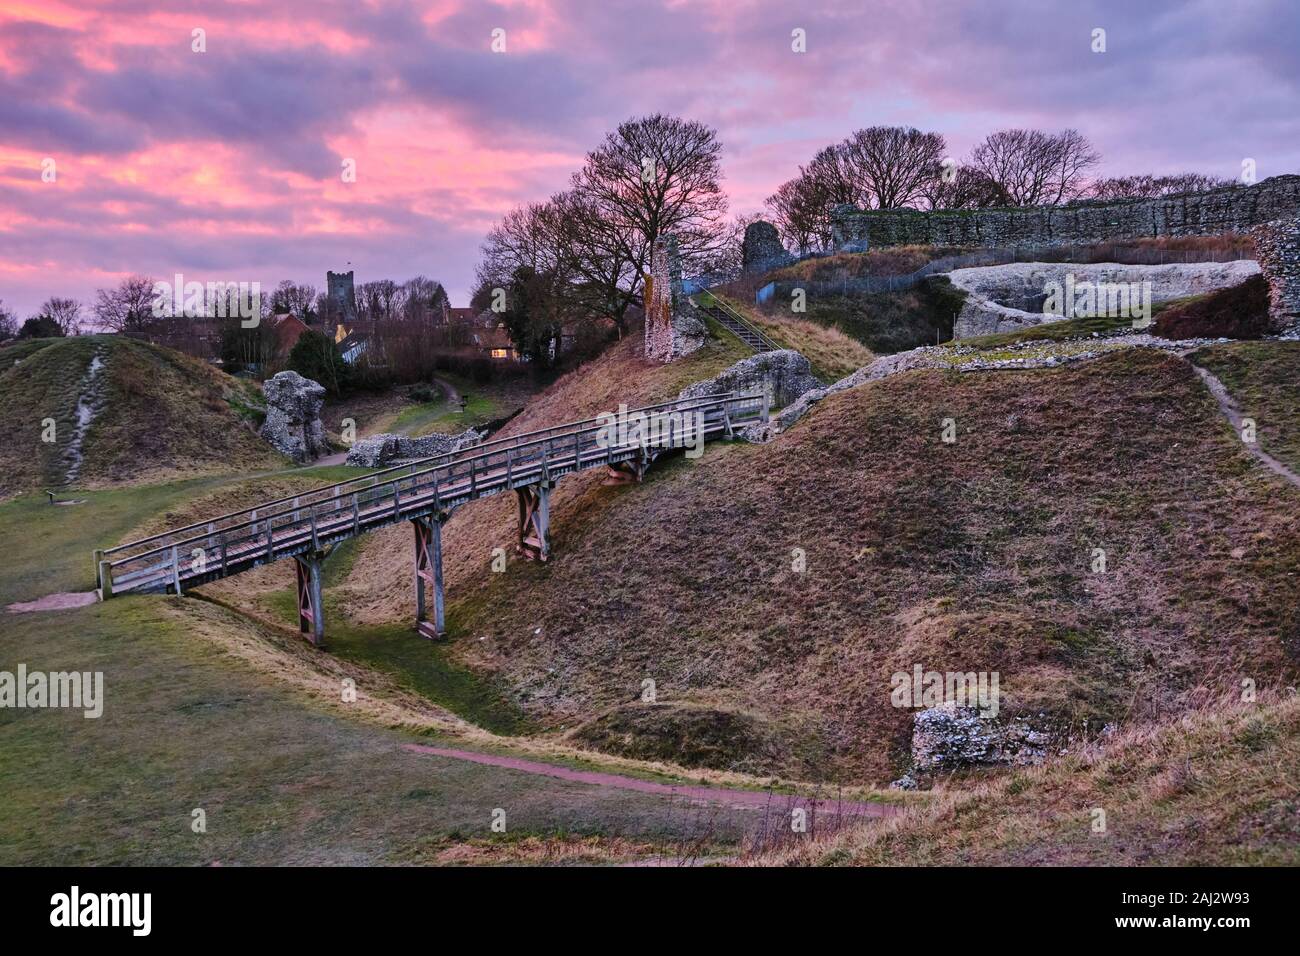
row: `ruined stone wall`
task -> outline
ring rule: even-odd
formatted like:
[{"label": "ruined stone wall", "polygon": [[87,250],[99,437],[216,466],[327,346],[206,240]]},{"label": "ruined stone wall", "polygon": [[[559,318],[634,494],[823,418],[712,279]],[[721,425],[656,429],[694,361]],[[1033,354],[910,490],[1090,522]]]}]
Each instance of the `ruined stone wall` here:
[{"label": "ruined stone wall", "polygon": [[1274,321],[1279,331],[1300,324],[1300,291],[1296,272],[1300,251],[1297,241],[1297,218],[1300,214],[1300,175],[1274,177],[1250,186],[1236,185],[1154,199],[1083,203],[1059,207],[1017,207],[974,210],[862,210],[850,205],[837,207],[832,213],[832,233],[836,250],[849,251],[903,244],[1009,248],[1027,246],[1086,244],[1116,240],[1244,232],[1255,237],[1262,268],[1272,288]]},{"label": "ruined stone wall", "polygon": [[774,225],[762,220],[757,220],[746,227],[742,244],[742,273],[746,275],[761,274],[790,264],[794,258],[782,245],[778,231]]},{"label": "ruined stone wall", "polygon": [[646,276],[643,296],[645,315],[645,357],[650,360],[665,363],[694,351],[703,345],[707,334],[704,323],[696,316],[683,291],[680,261],[676,239],[671,236],[659,238],[653,250],[650,271]]},{"label": "ruined stone wall", "polygon": [[1270,288],[1270,312],[1273,327],[1279,329],[1300,329],[1300,218],[1282,219],[1256,227],[1252,231],[1258,261]]},{"label": "ruined stone wall", "polygon": [[1273,220],[1300,216],[1300,175],[1277,176],[1250,186],[1239,185],[1148,200],[1085,203],[1058,207],[1015,207],[974,210],[861,210],[849,205],[837,207],[833,215],[833,237],[837,249],[855,241],[871,248],[903,244],[999,247],[1051,245],[1166,236],[1205,235],[1242,231]]}]

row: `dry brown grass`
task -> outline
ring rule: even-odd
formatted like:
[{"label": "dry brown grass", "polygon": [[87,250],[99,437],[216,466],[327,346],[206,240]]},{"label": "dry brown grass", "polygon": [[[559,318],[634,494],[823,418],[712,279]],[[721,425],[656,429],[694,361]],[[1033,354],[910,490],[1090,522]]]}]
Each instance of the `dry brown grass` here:
[{"label": "dry brown grass", "polygon": [[[1087,747],[1051,764],[1008,773],[971,789],[947,791],[928,804],[915,804],[892,818],[770,853],[755,854],[742,861],[751,865],[1297,865],[1300,857],[1300,702],[1294,693],[1268,694],[1255,704],[1225,699],[1166,723],[1128,729],[1105,744]],[[1093,832],[1095,809],[1105,811],[1105,833]]]},{"label": "dry brown grass", "polygon": [[[655,679],[660,700],[764,713],[784,743],[785,759],[773,770],[816,779],[887,781],[902,769],[911,715],[889,706],[889,676],[918,662],[931,669],[1000,672],[1004,713],[1044,710],[1075,724],[1173,713],[1248,673],[1264,686],[1295,679],[1300,636],[1292,610],[1300,596],[1300,512],[1295,491],[1266,474],[1241,450],[1190,367],[1174,358],[1137,351],[1047,373],[909,373],[840,394],[820,404],[805,422],[768,447],[714,446],[698,462],[659,465],[643,486],[602,487],[594,474],[564,479],[553,498],[553,562],[543,567],[512,560],[505,574],[490,573],[491,549],[514,544],[514,502],[502,497],[472,504],[453,516],[444,540],[455,652],[471,666],[500,675],[535,718],[563,730],[639,695],[643,678]],[[351,614],[373,621],[411,618],[408,534],[397,529],[370,537],[348,581]],[[649,401],[672,369],[638,370],[627,355],[611,355],[607,363],[557,385],[519,429],[611,406],[622,395]],[[949,416],[960,424],[957,444],[940,443],[940,421]],[[1093,547],[1107,549],[1109,572],[1088,572]],[[791,572],[792,548],[806,550],[807,572]]]},{"label": "dry brown grass", "polygon": [[737,310],[781,346],[797,350],[808,358],[816,375],[829,385],[869,364],[876,355],[863,344],[835,327],[824,325],[807,320],[757,311],[736,298],[723,297],[729,306]]}]

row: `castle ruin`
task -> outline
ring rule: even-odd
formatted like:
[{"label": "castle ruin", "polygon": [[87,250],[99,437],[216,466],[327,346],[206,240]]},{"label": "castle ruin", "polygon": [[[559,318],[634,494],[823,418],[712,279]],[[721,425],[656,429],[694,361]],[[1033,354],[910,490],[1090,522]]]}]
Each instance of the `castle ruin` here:
[{"label": "castle ruin", "polygon": [[645,331],[644,356],[651,361],[666,363],[695,351],[703,345],[708,333],[704,322],[696,316],[683,291],[680,260],[677,241],[674,236],[659,237],[653,248],[650,271],[644,276],[643,298],[645,317]]},{"label": "castle ruin", "polygon": [[1300,330],[1300,175],[1273,177],[1249,186],[1235,185],[1165,197],[1111,202],[1089,201],[1067,206],[1020,207],[923,211],[910,209],[862,210],[850,204],[836,207],[832,214],[832,237],[836,251],[864,251],[868,248],[910,244],[995,248],[1088,244],[1118,240],[1221,234],[1240,231],[1254,239],[1257,258],[1270,287],[1272,323],[1275,331]]}]

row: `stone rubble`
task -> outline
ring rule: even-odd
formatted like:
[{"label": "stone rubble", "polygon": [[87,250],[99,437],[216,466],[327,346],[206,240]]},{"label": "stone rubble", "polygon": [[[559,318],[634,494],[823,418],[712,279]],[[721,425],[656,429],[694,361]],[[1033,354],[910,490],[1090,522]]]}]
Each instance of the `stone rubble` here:
[{"label": "stone rubble", "polygon": [[978,709],[947,703],[920,711],[914,715],[911,747],[912,767],[905,775],[891,784],[894,789],[912,790],[920,787],[920,781],[935,774],[976,767],[1005,766],[1027,766],[1042,763],[1054,749],[1054,739],[1045,714],[1038,714],[1036,721],[1020,716],[1010,719],[981,717]]},{"label": "stone rubble", "polygon": [[415,438],[393,433],[384,433],[362,439],[353,444],[347,456],[346,465],[371,468],[383,467],[451,453],[479,444],[487,433],[470,428],[457,435],[435,433]]},{"label": "stone rubble", "polygon": [[766,390],[772,405],[778,407],[793,401],[810,390],[821,387],[822,383],[812,375],[810,361],[797,350],[786,349],[759,353],[735,363],[713,378],[695,383],[683,389],[678,395],[679,399],[694,398],[722,392],[745,394]]}]

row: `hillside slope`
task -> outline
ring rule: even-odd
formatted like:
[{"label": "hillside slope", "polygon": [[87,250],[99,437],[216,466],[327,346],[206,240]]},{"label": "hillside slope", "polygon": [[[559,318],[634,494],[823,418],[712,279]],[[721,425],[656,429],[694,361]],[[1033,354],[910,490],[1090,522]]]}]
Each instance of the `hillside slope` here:
[{"label": "hillside slope", "polygon": [[[1088,748],[1047,766],[1017,771],[972,790],[945,793],[929,805],[911,808],[888,822],[838,834],[833,839],[767,854],[744,862],[784,865],[962,865],[1223,866],[1300,864],[1300,828],[1295,781],[1300,777],[1300,698],[1290,695],[1254,703],[1217,703],[1163,726],[1134,728],[1103,748]],[[1104,832],[1093,828],[1104,821]]]},{"label": "hillside slope", "polygon": [[[579,733],[585,741],[643,756],[712,730],[721,742],[696,758],[709,765],[884,782],[904,768],[911,713],[890,706],[890,675],[913,668],[1000,672],[1004,715],[1046,712],[1075,726],[1170,713],[1248,675],[1263,687],[1296,678],[1300,645],[1300,497],[1246,455],[1187,362],[1135,349],[1084,365],[1043,372],[980,374],[911,372],[843,392],[819,404],[801,424],[768,446],[712,446],[700,461],[660,463],[641,486],[603,487],[595,475],[563,480],[552,501],[553,561],[540,567],[512,559],[505,573],[490,573],[493,547],[513,548],[514,501],[503,497],[469,505],[452,518],[445,539],[453,649],[467,663],[500,676],[526,710],[562,729],[598,717]],[[348,580],[346,605],[363,620],[411,620],[409,533],[396,529],[368,541]],[[657,395],[648,378],[618,377],[620,358],[550,392],[540,404],[554,420]],[[652,679],[662,706],[633,705]],[[940,440],[945,417],[958,423],[956,444]],[[1097,547],[1106,550],[1106,573],[1089,571]],[[792,570],[801,548],[807,570]]]},{"label": "hillside slope", "polygon": [[[35,487],[57,487],[66,483],[81,487],[95,487],[157,478],[283,465],[287,462],[251,430],[260,394],[253,384],[236,379],[183,354],[120,336],[99,335],[23,342],[0,350],[0,404],[16,430],[10,441],[0,445],[0,495]],[[54,419],[54,442],[45,441],[47,419]]]}]

